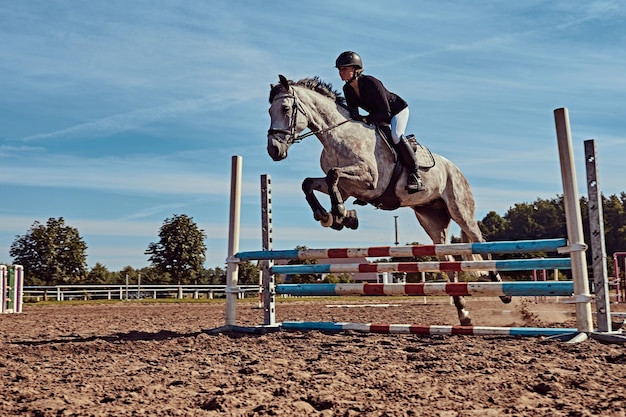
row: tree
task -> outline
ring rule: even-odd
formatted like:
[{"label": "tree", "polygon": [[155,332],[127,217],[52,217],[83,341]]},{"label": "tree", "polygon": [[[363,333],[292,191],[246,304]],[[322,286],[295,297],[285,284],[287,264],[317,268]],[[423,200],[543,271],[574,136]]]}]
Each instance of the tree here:
[{"label": "tree", "polygon": [[84,279],[87,270],[86,259],[86,252],[87,246],[79,234],[77,229],[66,225],[62,216],[57,219],[49,218],[45,225],[35,221],[27,233],[22,236],[17,236],[10,249],[10,254],[13,258],[13,262],[24,266],[26,273],[26,281],[30,284],[42,283],[46,285],[51,285],[61,283],[77,283]]},{"label": "tree", "polygon": [[333,273],[330,273],[325,275],[322,281],[322,282],[327,283],[348,283],[352,282],[352,278],[351,274],[347,273],[341,273],[337,275]]},{"label": "tree", "polygon": [[201,275],[206,254],[205,235],[203,230],[199,229],[191,217],[184,215],[176,215],[165,220],[159,232],[160,241],[156,243],[150,243],[145,253],[150,256],[149,260],[160,273],[167,273],[178,283],[189,283]]},{"label": "tree", "polygon": [[260,270],[258,266],[249,261],[239,262],[238,271],[238,284],[243,285],[255,285],[259,283]]},{"label": "tree", "polygon": [[607,198],[603,197],[603,211],[605,235],[605,239],[607,255],[611,256],[614,252],[626,250],[626,193],[621,192],[620,197],[612,195]]},{"label": "tree", "polygon": [[215,269],[211,268],[203,271],[201,282],[212,285],[225,285],[226,281],[226,273],[225,269],[218,267],[213,268]]},{"label": "tree", "polygon": [[139,278],[139,274],[141,277],[141,284],[166,284],[170,282],[170,278],[168,274],[163,275],[155,268],[150,266],[148,267],[144,267],[136,271],[137,273],[137,278]]},{"label": "tree", "polygon": [[133,285],[138,283],[139,272],[129,265],[128,265],[121,269],[118,273],[118,282],[124,284],[128,283]]},{"label": "tree", "polygon": [[[296,284],[297,283],[313,283],[321,281],[321,274],[309,273],[305,273],[303,274],[292,274],[285,277],[286,281]],[[314,259],[293,259],[288,261],[287,265],[305,265],[318,264],[318,260]],[[300,245],[295,247],[296,250],[304,250],[308,249],[307,246],[302,246]]]},{"label": "tree", "polygon": [[91,269],[87,275],[86,282],[88,284],[112,284],[116,282],[117,274],[108,270],[104,265],[100,263],[96,263],[94,267]]},{"label": "tree", "polygon": [[483,219],[484,220],[478,222],[478,224],[485,240],[490,241],[501,240],[501,234],[505,231],[507,222],[498,214],[494,211],[490,211]]}]

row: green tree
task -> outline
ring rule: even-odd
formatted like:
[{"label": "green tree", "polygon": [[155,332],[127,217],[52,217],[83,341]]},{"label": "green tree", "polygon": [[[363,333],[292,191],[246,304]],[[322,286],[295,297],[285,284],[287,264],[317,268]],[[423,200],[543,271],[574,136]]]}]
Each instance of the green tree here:
[{"label": "green tree", "polygon": [[[506,212],[504,216],[505,224],[499,224],[499,228],[497,236],[489,236],[499,238],[496,240],[507,240],[540,239],[562,237],[566,237],[566,227],[563,196],[552,199],[538,199],[532,203],[517,203]],[[492,221],[497,218],[495,214],[489,213],[482,222],[483,232],[490,232],[489,228],[493,226]],[[584,200],[581,200],[581,205],[585,206]]]},{"label": "green tree", "polygon": [[125,284],[128,279],[128,284],[137,284],[139,272],[135,270],[132,266],[128,265],[118,272],[118,283]]},{"label": "green tree", "polygon": [[255,285],[259,283],[260,270],[258,266],[249,261],[239,262],[238,275],[238,284],[243,285]]},{"label": "green tree", "polygon": [[201,282],[211,285],[225,285],[226,281],[226,273],[225,269],[218,267],[213,268],[215,269],[211,268],[207,269],[202,272],[202,277]]},{"label": "green tree", "polygon": [[[321,281],[321,274],[293,274],[288,276],[289,281],[294,284],[299,283],[313,283]],[[288,265],[303,265],[318,264],[318,260],[314,259],[306,259],[302,260],[298,259],[288,260]],[[304,250],[309,249],[305,246],[299,246],[301,245],[295,247],[296,250]]]},{"label": "green tree", "polygon": [[325,275],[322,281],[322,282],[327,283],[348,283],[352,282],[352,278],[351,274],[347,273],[341,273],[337,275],[333,273],[330,273]]},{"label": "green tree", "polygon": [[13,262],[24,266],[26,274],[26,283],[31,285],[41,283],[48,285],[64,283],[80,283],[84,278],[87,270],[86,259],[86,252],[87,246],[81,237],[77,229],[66,225],[62,216],[58,218],[49,218],[45,224],[35,221],[27,233],[22,236],[17,236],[10,248],[10,254],[13,258]]},{"label": "green tree", "polygon": [[498,214],[494,211],[490,211],[483,219],[484,220],[478,222],[478,224],[485,240],[489,241],[502,240],[501,237],[502,234],[506,229],[507,222]]},{"label": "green tree", "polygon": [[170,278],[168,274],[163,274],[159,272],[156,268],[150,266],[146,267],[137,270],[137,274],[141,276],[141,284],[166,284],[170,282]]},{"label": "green tree", "polygon": [[626,251],[626,193],[621,193],[619,197],[615,195],[610,196],[607,198],[603,198],[603,212],[605,235],[605,240],[607,255],[612,258],[613,253],[620,251]]},{"label": "green tree", "polygon": [[175,215],[165,220],[159,232],[160,241],[156,243],[150,243],[145,254],[150,255],[149,260],[159,272],[169,274],[176,283],[189,283],[200,277],[206,255],[205,235],[203,230],[199,229],[191,217],[184,215]]},{"label": "green tree", "polygon": [[110,272],[104,265],[100,263],[96,263],[92,269],[88,272],[85,284],[112,284],[116,282],[117,274],[114,272]]}]

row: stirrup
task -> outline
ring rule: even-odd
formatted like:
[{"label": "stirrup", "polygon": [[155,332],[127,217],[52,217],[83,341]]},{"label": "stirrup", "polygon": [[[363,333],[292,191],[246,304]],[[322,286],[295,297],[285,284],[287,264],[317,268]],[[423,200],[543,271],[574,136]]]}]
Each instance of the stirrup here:
[{"label": "stirrup", "polygon": [[417,175],[413,173],[409,175],[409,180],[408,178],[406,189],[410,194],[413,193],[423,191],[425,190],[421,178]]}]

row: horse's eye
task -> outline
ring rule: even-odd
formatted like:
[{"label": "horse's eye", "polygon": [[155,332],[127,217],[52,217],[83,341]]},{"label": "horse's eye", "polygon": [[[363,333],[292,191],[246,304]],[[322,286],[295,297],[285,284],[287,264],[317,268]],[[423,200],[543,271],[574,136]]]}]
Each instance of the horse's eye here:
[{"label": "horse's eye", "polygon": [[288,115],[290,111],[290,107],[285,105],[285,106],[282,107],[283,113],[286,115]]}]

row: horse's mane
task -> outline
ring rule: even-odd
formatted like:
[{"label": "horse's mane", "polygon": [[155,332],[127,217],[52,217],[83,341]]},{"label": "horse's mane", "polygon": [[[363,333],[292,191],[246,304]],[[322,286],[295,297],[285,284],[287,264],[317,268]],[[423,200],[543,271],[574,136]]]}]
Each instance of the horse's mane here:
[{"label": "horse's mane", "polygon": [[[304,87],[334,100],[335,103],[345,107],[346,105],[346,101],[342,94],[334,89],[330,83],[322,81],[318,76],[308,78],[304,78],[296,82],[289,80],[289,85]],[[269,98],[271,104],[281,88],[280,84],[272,85]]]}]

